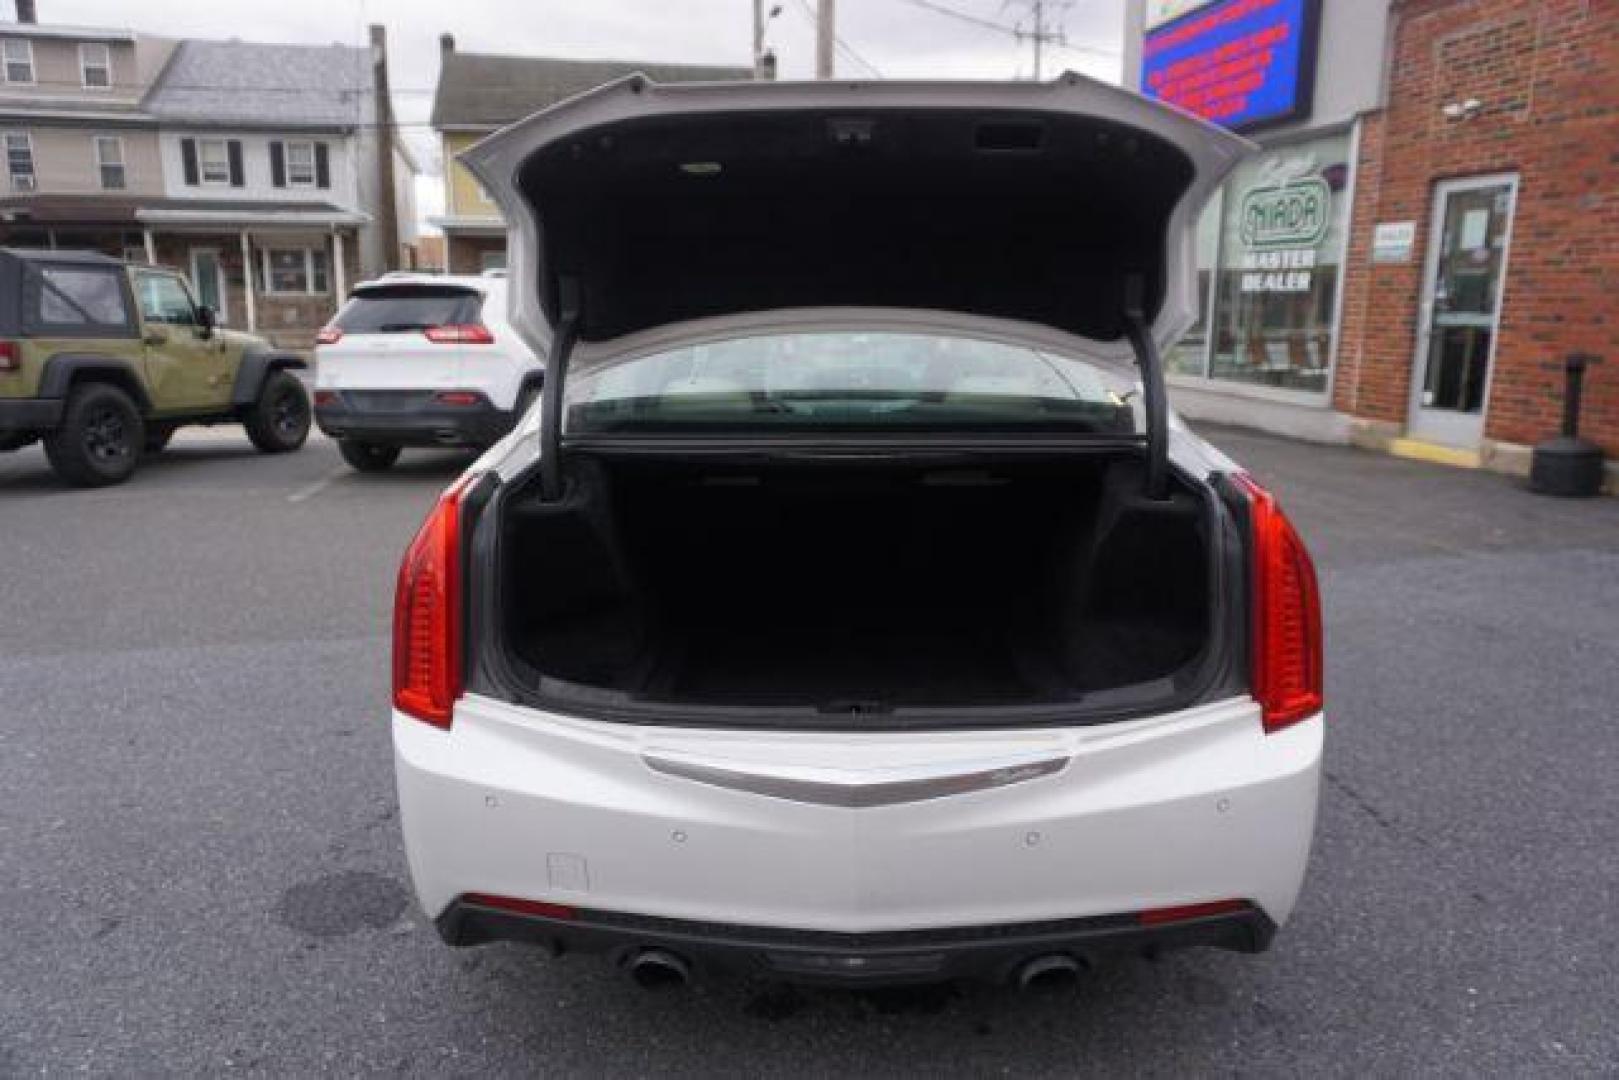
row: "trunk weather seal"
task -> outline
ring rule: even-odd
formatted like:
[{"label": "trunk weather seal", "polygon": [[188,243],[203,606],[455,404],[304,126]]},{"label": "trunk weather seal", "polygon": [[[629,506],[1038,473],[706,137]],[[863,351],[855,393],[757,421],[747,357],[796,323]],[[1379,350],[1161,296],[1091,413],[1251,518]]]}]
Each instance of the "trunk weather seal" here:
[{"label": "trunk weather seal", "polygon": [[979,435],[844,433],[822,431],[818,433],[706,435],[575,435],[568,437],[567,448],[608,456],[661,455],[675,453],[707,456],[770,457],[793,453],[837,455],[846,457],[915,452],[979,455],[990,453],[1047,453],[1055,451],[1111,452],[1140,450],[1147,445],[1144,436],[1120,437],[1078,433],[1067,435],[1046,432]]}]

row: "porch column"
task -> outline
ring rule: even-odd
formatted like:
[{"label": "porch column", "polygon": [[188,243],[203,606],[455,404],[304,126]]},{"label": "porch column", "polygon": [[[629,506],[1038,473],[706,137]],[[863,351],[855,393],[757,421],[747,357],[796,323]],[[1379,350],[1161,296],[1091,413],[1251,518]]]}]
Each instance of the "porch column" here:
[{"label": "porch column", "polygon": [[252,251],[248,232],[244,230],[239,233],[243,269],[246,324],[248,332],[256,332],[256,309]]},{"label": "porch column", "polygon": [[155,266],[157,262],[155,250],[155,241],[153,231],[148,227],[143,230],[143,239],[147,264]]},{"label": "porch column", "polygon": [[342,305],[346,296],[346,278],[344,248],[344,240],[341,230],[334,229],[332,233],[333,265],[333,278],[336,288],[334,310]]}]

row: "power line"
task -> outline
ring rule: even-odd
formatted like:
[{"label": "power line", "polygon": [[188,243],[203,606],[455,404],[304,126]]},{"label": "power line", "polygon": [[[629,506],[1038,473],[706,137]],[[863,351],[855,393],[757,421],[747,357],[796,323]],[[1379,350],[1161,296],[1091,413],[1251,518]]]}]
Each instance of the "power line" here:
[{"label": "power line", "polygon": [[847,56],[868,70],[874,77],[882,78],[882,72],[877,67],[848,45],[841,36],[836,36],[835,41],[836,46]]},{"label": "power line", "polygon": [[952,8],[930,0],[904,0],[906,3],[985,29],[1016,36],[1020,33],[1017,27],[1001,23]]},{"label": "power line", "polygon": [[[1004,23],[980,16],[931,0],[901,0],[905,3],[982,29],[1000,33],[1021,41],[1032,36],[1029,32],[1019,25]],[[1115,58],[1121,55],[1122,50],[1070,42],[1060,31],[1055,35],[1046,34],[1045,43],[1071,51]]]}]

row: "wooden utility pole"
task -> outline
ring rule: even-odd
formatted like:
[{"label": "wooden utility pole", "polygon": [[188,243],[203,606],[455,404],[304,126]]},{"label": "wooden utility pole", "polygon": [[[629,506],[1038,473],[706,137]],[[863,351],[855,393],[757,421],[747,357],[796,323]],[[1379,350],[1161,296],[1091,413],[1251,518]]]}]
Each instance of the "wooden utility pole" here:
[{"label": "wooden utility pole", "polygon": [[762,77],[762,67],[764,32],[764,15],[763,10],[764,0],[753,0],[752,5],[753,32],[752,37],[752,54],[754,76],[756,80]]},{"label": "wooden utility pole", "polygon": [[[1063,0],[1022,0],[1021,6],[1025,7],[1027,12],[1025,19],[1019,20],[1014,33],[1018,40],[1029,39],[1033,45],[1033,79],[1039,81],[1043,75],[1043,58],[1044,46],[1048,44],[1065,44],[1066,40],[1062,28],[1064,11],[1069,5]],[[1045,17],[1047,4],[1058,9],[1055,29],[1049,29]]]},{"label": "wooden utility pole", "polygon": [[816,77],[821,80],[834,78],[836,33],[835,28],[835,0],[818,0],[817,8]]},{"label": "wooden utility pole", "polygon": [[1034,22],[1033,39],[1033,79],[1037,82],[1041,80],[1042,72],[1042,47],[1044,38],[1043,15],[1043,0],[1033,0],[1033,18]]},{"label": "wooden utility pole", "polygon": [[[381,244],[381,271],[400,268],[400,224],[398,220],[396,182],[394,166],[395,140],[398,136],[392,110],[387,55],[386,31],[382,24],[372,24],[369,31],[376,127],[374,135],[378,155],[377,168],[378,195],[375,210],[375,221]],[[359,253],[365,268],[365,254],[363,246]],[[363,272],[369,275],[372,269],[366,267]],[[342,280],[342,271],[338,270],[338,281]]]}]

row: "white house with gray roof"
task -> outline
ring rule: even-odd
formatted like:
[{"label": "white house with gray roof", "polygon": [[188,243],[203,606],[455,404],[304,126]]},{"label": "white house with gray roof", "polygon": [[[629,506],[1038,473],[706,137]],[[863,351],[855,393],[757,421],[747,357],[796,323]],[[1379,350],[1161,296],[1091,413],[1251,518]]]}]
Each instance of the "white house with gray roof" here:
[{"label": "white house with gray roof", "polygon": [[411,186],[415,167],[394,138],[384,137],[371,50],[335,44],[316,46],[183,40],[143,106],[157,121],[165,199],[138,215],[156,236],[159,258],[188,267],[203,301],[219,309],[225,320],[299,344],[325,322],[352,282],[400,265],[400,225],[412,240],[413,210],[402,222],[394,191],[383,198],[379,154],[388,149],[395,186]]},{"label": "white house with gray roof", "polygon": [[189,273],[200,301],[216,309],[225,325],[255,330],[288,345],[305,345],[332,314],[351,283],[395,267],[412,265],[415,242],[414,163],[393,127],[391,109],[376,88],[385,84],[386,44],[380,27],[372,27],[370,47],[167,39],[127,30],[43,25],[26,20],[0,24],[0,146],[6,159],[0,181],[0,243],[81,248],[179,267]]}]

